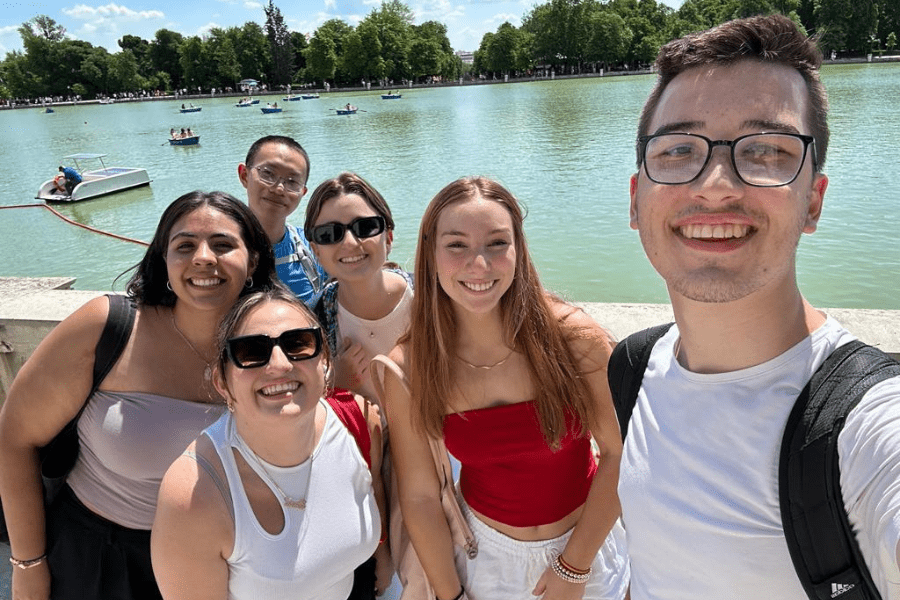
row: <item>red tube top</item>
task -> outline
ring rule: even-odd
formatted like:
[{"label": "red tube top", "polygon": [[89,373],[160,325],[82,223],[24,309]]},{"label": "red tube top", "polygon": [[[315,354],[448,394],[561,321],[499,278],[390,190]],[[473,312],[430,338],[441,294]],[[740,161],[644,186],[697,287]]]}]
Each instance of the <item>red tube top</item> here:
[{"label": "red tube top", "polygon": [[534,402],[529,401],[447,415],[444,420],[444,437],[447,448],[461,463],[460,486],[464,499],[473,509],[487,517],[510,526],[521,527],[542,525],[558,521],[585,503],[596,466],[591,450],[589,436],[578,436],[579,425],[573,414],[566,418],[567,433],[561,440],[561,448],[553,453],[542,435]]}]

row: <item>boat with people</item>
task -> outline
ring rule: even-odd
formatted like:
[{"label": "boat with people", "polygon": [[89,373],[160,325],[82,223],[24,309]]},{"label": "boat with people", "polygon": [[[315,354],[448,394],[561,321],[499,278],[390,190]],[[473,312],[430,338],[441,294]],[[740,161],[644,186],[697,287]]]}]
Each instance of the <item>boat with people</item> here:
[{"label": "boat with people", "polygon": [[[66,160],[73,161],[76,170],[82,178],[81,182],[75,185],[70,194],[64,189],[60,189],[57,183],[58,178],[51,179],[43,183],[35,197],[50,203],[56,202],[61,203],[80,201],[137,187],[148,185],[151,181],[145,168],[106,166],[103,159],[107,154],[85,153],[79,153],[62,157]],[[100,168],[85,170],[81,164],[91,161],[99,161]]]},{"label": "boat with people", "polygon": [[283,109],[277,106],[277,103],[273,105],[269,104],[265,107],[260,107],[261,111],[265,114],[277,113],[281,113]]},{"label": "boat with people", "polygon": [[196,107],[192,104],[190,104],[187,108],[183,103],[180,110],[180,113],[191,113],[200,112],[203,108],[198,106]]},{"label": "boat with people", "polygon": [[199,142],[199,135],[195,134],[190,136],[171,138],[170,137],[168,141],[170,145],[176,146],[180,146],[197,145]]},{"label": "boat with people", "polygon": [[249,107],[258,104],[259,100],[248,97],[240,100],[235,106],[238,107]]},{"label": "boat with people", "polygon": [[295,95],[289,95],[291,96],[283,97],[282,100],[285,101],[298,101],[302,99],[301,96]]},{"label": "boat with people", "polygon": [[46,114],[54,113],[55,112],[52,108],[48,107],[46,107],[43,112]]},{"label": "boat with people", "polygon": [[319,96],[320,97],[318,93],[307,93],[305,94],[301,94],[301,98],[304,100],[315,99],[319,99]]},{"label": "boat with people", "polygon": [[393,91],[386,94],[381,94],[381,98],[385,100],[394,99],[399,99],[403,98],[401,93],[393,92]]},{"label": "boat with people", "polygon": [[350,104],[348,104],[343,107],[335,109],[338,116],[339,115],[350,115],[354,114],[358,111],[358,107],[354,106]]}]

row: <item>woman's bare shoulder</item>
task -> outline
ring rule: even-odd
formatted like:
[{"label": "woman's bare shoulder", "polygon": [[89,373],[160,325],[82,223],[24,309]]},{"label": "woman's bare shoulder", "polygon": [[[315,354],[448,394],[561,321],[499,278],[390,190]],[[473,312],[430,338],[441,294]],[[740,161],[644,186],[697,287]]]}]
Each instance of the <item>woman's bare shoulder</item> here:
[{"label": "woman's bare shoulder", "polygon": [[613,335],[582,309],[564,302],[558,301],[551,303],[554,313],[564,330],[564,334],[572,349],[576,351],[576,355],[584,357],[598,366],[605,366],[615,342]]},{"label": "woman's bare shoulder", "polygon": [[226,499],[223,495],[228,488],[228,482],[220,459],[212,443],[205,435],[201,435],[171,464],[164,477],[160,490],[160,505],[165,505],[170,511],[184,519],[207,518],[217,520],[225,516],[230,517],[230,498]]}]

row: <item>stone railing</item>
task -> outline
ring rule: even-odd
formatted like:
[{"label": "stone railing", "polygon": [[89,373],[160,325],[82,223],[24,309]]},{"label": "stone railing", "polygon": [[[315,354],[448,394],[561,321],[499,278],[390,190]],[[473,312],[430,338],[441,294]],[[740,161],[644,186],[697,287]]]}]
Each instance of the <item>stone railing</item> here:
[{"label": "stone railing", "polygon": [[[0,402],[5,399],[6,393],[19,369],[44,337],[62,320],[87,301],[106,292],[70,290],[74,278],[0,278]],[[865,342],[875,345],[896,358],[900,358],[900,310],[823,309]],[[673,315],[669,305],[651,304],[579,303],[581,307],[600,323],[607,327],[618,340],[633,332],[652,325],[672,321]]]}]

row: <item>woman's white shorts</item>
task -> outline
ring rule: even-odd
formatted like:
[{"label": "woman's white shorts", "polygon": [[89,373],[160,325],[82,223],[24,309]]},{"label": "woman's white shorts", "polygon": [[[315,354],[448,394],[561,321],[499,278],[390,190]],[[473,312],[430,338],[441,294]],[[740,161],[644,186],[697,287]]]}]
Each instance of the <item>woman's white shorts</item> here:
[{"label": "woman's white shorts", "polygon": [[[492,528],[477,518],[459,494],[460,505],[467,521],[478,542],[478,556],[470,561],[459,547],[455,547],[457,568],[470,600],[526,600],[533,597],[531,593],[539,579],[556,555],[563,550],[571,534],[571,530],[554,539],[539,541],[522,541],[516,540]],[[618,519],[598,552],[592,566],[593,572],[583,596],[584,600],[623,600],[631,578],[624,529]]]}]

